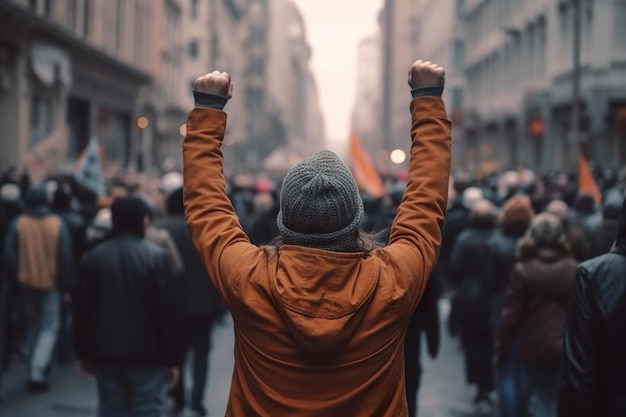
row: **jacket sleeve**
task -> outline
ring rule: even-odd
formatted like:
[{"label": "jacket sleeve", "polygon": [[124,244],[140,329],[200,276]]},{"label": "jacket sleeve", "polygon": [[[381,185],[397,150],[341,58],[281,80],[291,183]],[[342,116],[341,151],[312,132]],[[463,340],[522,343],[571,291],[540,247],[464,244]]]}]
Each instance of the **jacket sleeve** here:
[{"label": "jacket sleeve", "polygon": [[72,241],[68,227],[63,219],[60,218],[60,227],[57,248],[57,287],[60,292],[68,292],[74,284],[74,267],[75,263],[73,258]]},{"label": "jacket sleeve", "polygon": [[596,301],[597,299],[594,289],[588,278],[588,273],[582,265],[577,271],[564,333],[564,351],[562,363],[561,382],[558,401],[559,416],[565,417],[590,416],[595,414],[595,401],[597,397],[597,390],[601,385],[599,379],[599,349],[602,321],[602,315]]},{"label": "jacket sleeve", "polygon": [[244,252],[259,249],[250,243],[240,224],[239,220],[226,193],[221,147],[225,132],[227,116],[222,110],[204,108],[194,108],[188,115],[186,136],[183,146],[184,170],[184,198],[186,219],[195,245],[212,280],[221,296],[228,300],[229,291],[235,284],[236,277],[234,271],[239,258]]},{"label": "jacket sleeve", "polygon": [[14,281],[17,277],[18,261],[19,253],[18,244],[17,225],[18,217],[11,222],[7,232],[4,243],[2,257],[2,269],[6,278]]},{"label": "jacket sleeve", "polygon": [[89,349],[89,327],[92,322],[89,305],[92,305],[92,293],[91,278],[97,273],[93,268],[91,259],[88,252],[83,258],[78,271],[76,283],[72,296],[72,308],[74,320],[73,327],[73,343],[77,358],[80,360],[87,360],[91,359]]},{"label": "jacket sleeve", "polygon": [[410,159],[407,186],[391,230],[388,250],[393,261],[404,263],[407,270],[396,271],[412,280],[411,287],[416,289],[414,303],[419,299],[431,270],[435,262],[441,244],[442,232],[446,210],[450,171],[451,147],[451,123],[447,116],[446,108],[442,99],[437,97],[419,97],[412,101],[410,107],[412,118]]},{"label": "jacket sleeve", "polygon": [[523,276],[519,269],[519,265],[513,269],[507,290],[501,318],[499,336],[496,342],[494,362],[499,366],[503,364],[509,352],[512,341],[515,335],[519,329],[524,318],[527,301],[527,294]]}]

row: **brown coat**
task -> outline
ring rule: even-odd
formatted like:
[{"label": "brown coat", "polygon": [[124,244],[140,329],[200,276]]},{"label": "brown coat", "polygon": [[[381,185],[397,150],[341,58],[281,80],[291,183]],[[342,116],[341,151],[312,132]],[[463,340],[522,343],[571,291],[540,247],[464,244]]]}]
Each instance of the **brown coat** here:
[{"label": "brown coat", "polygon": [[510,279],[503,311],[499,337],[496,346],[496,363],[503,364],[516,335],[520,334],[520,350],[522,358],[527,364],[534,366],[554,366],[559,364],[562,354],[563,334],[569,297],[578,263],[571,256],[554,249],[540,249],[532,259],[518,263],[513,270]]},{"label": "brown coat", "polygon": [[235,324],[235,365],[226,417],[257,416],[407,416],[407,404],[405,396],[403,342],[408,321],[423,292],[441,242],[441,230],[445,214],[450,166],[451,127],[441,98],[425,97],[413,100],[410,110],[413,118],[411,156],[407,190],[391,232],[389,246],[370,253],[340,253],[286,245],[277,250],[254,246],[243,231],[226,193],[223,172],[221,146],[226,125],[226,114],[220,110],[196,108],[189,113],[184,150],[184,192],[187,221],[197,248],[216,287],[230,308]]}]

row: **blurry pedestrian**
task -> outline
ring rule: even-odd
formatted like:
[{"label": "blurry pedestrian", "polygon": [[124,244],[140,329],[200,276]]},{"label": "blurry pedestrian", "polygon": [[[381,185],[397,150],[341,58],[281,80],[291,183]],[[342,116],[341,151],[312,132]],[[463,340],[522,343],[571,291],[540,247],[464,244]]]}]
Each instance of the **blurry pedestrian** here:
[{"label": "blurry pedestrian", "polygon": [[[193,354],[190,407],[197,415],[204,416],[208,414],[204,403],[204,396],[208,373],[209,356],[212,342],[211,334],[213,327],[221,318],[225,312],[225,306],[210,279],[194,245],[184,217],[183,190],[179,188],[171,193],[167,198],[166,202],[167,216],[155,224],[161,229],[169,232],[182,258],[183,270],[178,274],[177,279],[182,287],[182,295],[181,312],[185,334],[185,347],[187,351]],[[180,364],[181,376],[179,382],[170,393],[175,402],[174,407],[177,412],[182,411],[187,403],[186,399],[184,371],[184,363]]]},{"label": "blurry pedestrian", "polygon": [[562,200],[557,199],[551,201],[546,207],[545,212],[556,215],[562,222],[571,250],[571,254],[576,260],[580,262],[588,259],[588,247],[584,232],[581,228],[571,223],[570,218],[570,210],[568,204]]},{"label": "blurry pedestrian", "polygon": [[559,366],[562,354],[563,332],[568,301],[576,269],[577,263],[571,255],[569,244],[563,225],[559,218],[549,213],[543,213],[534,218],[524,238],[520,240],[518,247],[519,263],[514,267],[508,286],[494,358],[494,362],[498,368],[504,366],[510,353],[514,338],[519,334],[519,348],[521,358],[528,367],[532,392],[535,398],[534,417],[549,417],[556,416],[556,401]]},{"label": "blurry pedestrian", "polygon": [[111,206],[113,235],[86,254],[80,273],[74,301],[75,315],[75,348],[81,372],[94,374],[97,382],[99,416],[162,417],[165,408],[166,388],[178,381],[178,368],[182,355],[182,339],[178,288],[164,253],[159,247],[144,240],[144,233],[148,211],[144,201],[135,197],[120,197]]},{"label": "blurry pedestrian", "polygon": [[572,225],[580,228],[585,236],[588,236],[589,232],[600,224],[602,217],[602,213],[596,208],[596,204],[593,195],[588,192],[580,192],[577,196],[570,214],[570,221]]},{"label": "blurry pedestrian", "polygon": [[467,382],[478,387],[473,403],[484,409],[492,404],[490,394],[493,389],[493,379],[491,362],[493,338],[493,331],[490,319],[490,303],[489,294],[486,289],[489,272],[489,265],[486,261],[489,257],[489,241],[494,234],[497,214],[495,206],[489,201],[482,199],[473,204],[470,214],[469,226],[457,239],[450,262],[450,277],[456,287],[454,298],[455,307],[460,318],[461,336],[461,342],[465,357],[465,366]]},{"label": "blurry pedestrian", "polygon": [[626,415],[626,334],[626,281],[624,275],[626,268],[626,201],[623,202],[615,247],[609,253],[582,263],[577,270],[564,335],[564,350],[558,406],[558,417],[621,417]]},{"label": "blurry pedestrian", "polygon": [[71,241],[69,231],[60,217],[52,213],[46,188],[42,185],[34,185],[28,191],[25,198],[25,212],[12,222],[8,231],[4,246],[3,259],[3,269],[10,279],[15,279],[19,284],[23,305],[27,329],[26,334],[26,344],[30,358],[28,384],[28,389],[34,393],[48,389],[48,374],[55,345],[57,341],[61,316],[61,301],[68,301],[73,277],[73,265]]},{"label": "blurry pedestrian", "polygon": [[286,176],[282,184],[278,222],[282,243],[260,248],[251,244],[241,227],[225,190],[221,146],[226,126],[226,114],[220,111],[232,93],[229,74],[214,72],[198,79],[195,84],[196,106],[189,115],[184,146],[184,189],[187,220],[195,242],[211,278],[231,309],[235,325],[235,366],[226,415],[234,417],[259,415],[282,416],[406,416],[403,343],[409,319],[423,292],[440,244],[449,176],[451,127],[441,96],[445,70],[435,65],[418,61],[412,67],[409,80],[415,98],[411,103],[413,122],[410,164],[406,192],[392,229],[389,245],[382,248],[362,233],[358,226],[363,217],[363,204],[353,177],[337,155],[329,151],[320,151],[296,165]]},{"label": "blurry pedestrian", "polygon": [[252,243],[258,245],[263,245],[269,243],[276,238],[279,234],[278,228],[275,220],[279,210],[278,196],[268,184],[262,188],[257,187],[256,193],[253,199],[253,214],[248,224],[248,235]]},{"label": "blurry pedestrian", "polygon": [[615,194],[607,196],[604,202],[602,212],[602,220],[600,224],[590,230],[588,236],[588,256],[590,259],[608,253],[612,248],[616,238],[618,229],[621,210],[621,206],[623,198]]},{"label": "blurry pedestrian", "polygon": [[[499,229],[489,241],[488,259],[485,261],[489,264],[490,270],[487,286],[491,307],[490,318],[496,338],[500,323],[500,319],[506,291],[513,268],[517,262],[517,243],[524,235],[535,213],[527,196],[515,195],[505,202],[499,217]],[[518,353],[518,343],[516,339],[512,344],[511,352],[508,356],[505,364],[495,373],[496,381],[495,387],[498,397],[498,403],[501,417],[524,417],[528,410],[529,384],[526,366],[522,363]]]}]

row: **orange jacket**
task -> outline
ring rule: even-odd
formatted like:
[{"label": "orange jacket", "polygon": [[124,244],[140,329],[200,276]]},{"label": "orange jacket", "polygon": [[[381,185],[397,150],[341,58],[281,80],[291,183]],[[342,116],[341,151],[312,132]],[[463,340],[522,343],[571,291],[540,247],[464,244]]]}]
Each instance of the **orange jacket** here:
[{"label": "orange jacket", "polygon": [[252,245],[243,230],[226,194],[223,172],[221,145],[226,125],[226,113],[215,109],[195,108],[189,113],[184,147],[184,195],[187,221],[197,248],[216,287],[230,308],[235,324],[235,365],[226,417],[323,416],[407,416],[404,382],[404,361],[403,342],[408,321],[421,296],[441,243],[441,231],[445,213],[450,166],[451,128],[443,101],[434,97],[423,97],[412,100],[412,140],[409,176],[404,198],[392,228],[389,246],[366,255],[362,253],[342,253],[285,245],[278,252]]}]

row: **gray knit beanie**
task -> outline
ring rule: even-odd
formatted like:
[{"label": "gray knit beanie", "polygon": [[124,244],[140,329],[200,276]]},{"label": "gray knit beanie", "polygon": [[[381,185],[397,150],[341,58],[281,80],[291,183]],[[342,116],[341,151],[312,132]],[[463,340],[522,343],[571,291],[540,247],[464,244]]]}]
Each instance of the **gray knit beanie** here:
[{"label": "gray knit beanie", "polygon": [[341,252],[349,252],[355,250],[354,232],[364,217],[363,203],[353,176],[338,156],[329,150],[319,152],[297,164],[284,178],[280,194],[280,210],[277,217],[277,225],[285,243]]}]

